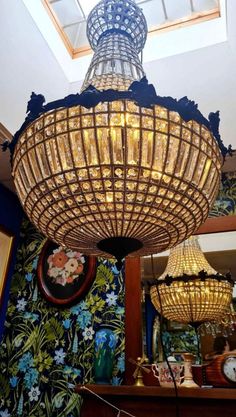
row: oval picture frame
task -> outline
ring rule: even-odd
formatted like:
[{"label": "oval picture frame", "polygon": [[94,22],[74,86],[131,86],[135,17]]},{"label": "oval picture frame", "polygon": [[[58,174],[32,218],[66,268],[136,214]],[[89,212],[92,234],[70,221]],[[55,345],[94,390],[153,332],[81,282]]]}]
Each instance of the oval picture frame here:
[{"label": "oval picture frame", "polygon": [[83,255],[76,251],[71,250],[67,248],[63,248],[48,239],[45,243],[40,254],[38,263],[37,272],[38,282],[40,290],[44,298],[53,305],[60,306],[69,306],[76,303],[86,295],[90,288],[96,276],[96,257]]}]

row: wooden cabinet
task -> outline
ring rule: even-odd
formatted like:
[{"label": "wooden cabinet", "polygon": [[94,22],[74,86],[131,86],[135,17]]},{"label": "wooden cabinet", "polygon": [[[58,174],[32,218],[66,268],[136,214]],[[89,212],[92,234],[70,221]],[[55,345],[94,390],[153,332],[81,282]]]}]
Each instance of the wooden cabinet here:
[{"label": "wooden cabinet", "polygon": [[[136,417],[176,417],[176,403],[175,392],[173,388],[149,387],[123,386],[88,385],[87,387],[94,392],[120,409],[132,414]],[[227,389],[213,388],[209,389],[199,388],[194,389],[188,388],[178,388],[179,417],[235,417],[236,413],[236,389]],[[83,403],[81,411],[81,417],[117,417],[118,411],[114,409],[87,391],[77,385],[76,391],[83,396]],[[121,413],[121,417],[127,414]]]}]

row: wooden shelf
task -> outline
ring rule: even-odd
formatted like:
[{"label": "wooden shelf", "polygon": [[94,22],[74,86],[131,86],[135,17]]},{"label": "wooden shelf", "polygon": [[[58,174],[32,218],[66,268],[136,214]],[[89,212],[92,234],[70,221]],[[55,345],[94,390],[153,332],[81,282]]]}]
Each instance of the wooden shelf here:
[{"label": "wooden shelf", "polygon": [[[86,387],[119,409],[124,410],[136,417],[155,417],[159,416],[168,417],[176,417],[176,404],[178,405],[179,411],[179,417],[223,417],[235,417],[236,413],[236,389],[220,388],[178,388],[178,401],[176,398],[174,388],[164,388],[156,386],[150,386],[140,387],[128,385],[119,386],[103,385],[87,385]],[[94,417],[96,412],[96,417],[117,417],[117,411],[106,403],[78,385],[75,391],[83,397],[83,403],[81,411],[81,417]]]},{"label": "wooden shelf", "polygon": [[[97,394],[103,396],[128,396],[151,397],[175,397],[175,392],[174,388],[164,388],[156,386],[147,386],[141,387],[125,385],[118,386],[106,385],[97,385],[87,385],[87,389],[88,388]],[[184,388],[178,387],[178,396],[181,398],[192,398],[221,399],[234,400],[236,403],[236,388],[228,389],[230,388]],[[81,389],[80,384],[76,388],[76,392],[83,395],[91,395],[88,391]]]}]

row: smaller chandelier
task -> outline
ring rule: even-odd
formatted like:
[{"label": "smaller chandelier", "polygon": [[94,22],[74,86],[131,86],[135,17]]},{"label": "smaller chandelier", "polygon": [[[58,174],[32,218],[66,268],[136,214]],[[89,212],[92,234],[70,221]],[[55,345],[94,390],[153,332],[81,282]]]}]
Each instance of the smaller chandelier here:
[{"label": "smaller chandelier", "polygon": [[222,275],[212,268],[206,259],[200,247],[197,236],[194,236],[170,250],[167,266],[164,272],[157,280],[156,285],[151,287],[151,299],[156,309],[165,317],[170,320],[191,324],[195,326],[203,322],[210,321],[215,321],[221,318],[228,310],[232,297],[233,282],[231,278],[230,274]]}]

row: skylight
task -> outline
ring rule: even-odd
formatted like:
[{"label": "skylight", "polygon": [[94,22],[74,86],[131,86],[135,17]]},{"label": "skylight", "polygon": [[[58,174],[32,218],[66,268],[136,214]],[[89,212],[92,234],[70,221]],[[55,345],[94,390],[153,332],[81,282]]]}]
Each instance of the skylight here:
[{"label": "skylight", "polygon": [[[142,8],[148,24],[149,33],[155,33],[166,30],[170,30],[189,25],[216,18],[220,16],[219,0],[178,0],[177,2],[172,0],[135,0]],[[90,48],[86,36],[86,19],[89,13],[98,0],[42,0],[46,7],[53,21],[61,35],[63,40],[67,39],[66,46],[70,48],[70,52],[73,58],[80,56],[85,53],[90,53]]]},{"label": "skylight", "polygon": [[78,3],[79,3],[83,11],[85,16],[89,16],[88,15],[94,6],[98,3],[97,0],[84,0],[80,1],[78,0],[74,0]]},{"label": "skylight", "polygon": [[[226,41],[227,37],[226,22],[226,0],[136,0],[142,9],[147,20],[148,28],[148,36],[143,55],[143,63],[153,61],[178,54],[184,53]],[[91,59],[92,52],[86,36],[86,17],[98,0],[22,0],[41,32],[66,76],[69,82],[81,81],[84,77]]]}]

